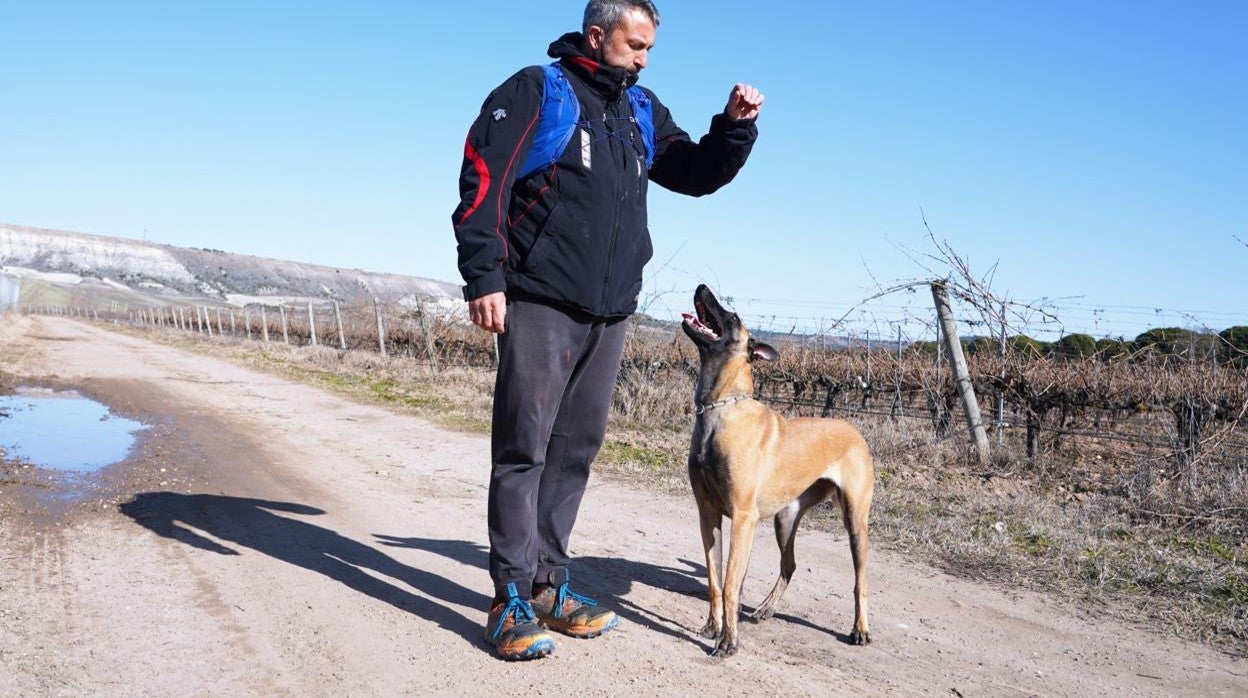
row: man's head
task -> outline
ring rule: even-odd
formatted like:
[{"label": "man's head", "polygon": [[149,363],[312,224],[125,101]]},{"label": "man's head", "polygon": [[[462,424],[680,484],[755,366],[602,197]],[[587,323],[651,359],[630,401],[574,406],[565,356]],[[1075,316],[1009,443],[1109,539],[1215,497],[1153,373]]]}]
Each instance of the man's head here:
[{"label": "man's head", "polygon": [[656,30],[660,22],[659,11],[651,0],[590,0],[585,10],[582,31],[585,43],[584,50],[587,55],[601,63],[626,70],[635,75],[648,64],[648,52],[654,45]]}]

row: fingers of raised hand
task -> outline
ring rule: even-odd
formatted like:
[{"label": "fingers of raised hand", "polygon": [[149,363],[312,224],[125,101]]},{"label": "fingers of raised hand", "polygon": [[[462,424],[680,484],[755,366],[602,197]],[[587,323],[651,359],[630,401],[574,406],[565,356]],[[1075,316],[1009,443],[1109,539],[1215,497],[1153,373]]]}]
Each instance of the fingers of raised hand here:
[{"label": "fingers of raised hand", "polygon": [[729,115],[737,119],[756,118],[765,97],[757,88],[747,84],[740,83],[735,85],[731,94],[727,111]]}]

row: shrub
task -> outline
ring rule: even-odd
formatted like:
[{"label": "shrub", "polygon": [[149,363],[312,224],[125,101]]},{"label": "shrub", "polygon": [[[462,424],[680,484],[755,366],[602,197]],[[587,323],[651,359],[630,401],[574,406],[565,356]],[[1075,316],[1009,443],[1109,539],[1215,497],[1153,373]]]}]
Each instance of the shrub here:
[{"label": "shrub", "polygon": [[1063,336],[1054,346],[1054,351],[1059,356],[1071,358],[1086,358],[1094,355],[1097,350],[1096,340],[1089,335],[1076,333]]}]

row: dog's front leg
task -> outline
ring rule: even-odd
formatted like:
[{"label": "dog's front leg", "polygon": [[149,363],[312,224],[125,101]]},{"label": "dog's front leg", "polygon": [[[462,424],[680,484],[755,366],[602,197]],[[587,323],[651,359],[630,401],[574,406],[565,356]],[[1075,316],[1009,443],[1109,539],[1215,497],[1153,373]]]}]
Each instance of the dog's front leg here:
[{"label": "dog's front leg", "polygon": [[704,638],[719,639],[723,632],[723,617],[721,573],[722,569],[722,516],[699,498],[698,503],[701,533],[705,554],[710,606],[707,623],[699,632]]},{"label": "dog's front leg", "polygon": [[727,567],[725,575],[723,596],[724,632],[716,648],[710,655],[718,657],[727,657],[735,654],[738,648],[738,623],[741,602],[740,597],[749,560],[758,518],[757,511],[751,510],[738,514],[733,520]]}]

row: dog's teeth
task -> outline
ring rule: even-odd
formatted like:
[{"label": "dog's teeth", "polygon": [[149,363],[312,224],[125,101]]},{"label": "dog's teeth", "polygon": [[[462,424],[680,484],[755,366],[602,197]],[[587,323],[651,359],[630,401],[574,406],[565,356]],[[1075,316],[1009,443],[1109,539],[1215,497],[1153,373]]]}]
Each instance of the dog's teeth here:
[{"label": "dog's teeth", "polygon": [[719,334],[701,322],[699,318],[694,315],[687,313],[681,313],[685,323],[701,334],[715,340],[719,339]]}]

